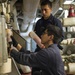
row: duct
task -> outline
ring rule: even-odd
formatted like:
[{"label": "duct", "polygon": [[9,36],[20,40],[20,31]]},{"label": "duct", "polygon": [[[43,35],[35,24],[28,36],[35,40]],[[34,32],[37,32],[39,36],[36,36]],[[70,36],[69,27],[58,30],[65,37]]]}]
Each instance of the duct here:
[{"label": "duct", "polygon": [[33,24],[30,24],[28,27],[26,32],[20,32],[20,35],[27,41],[27,45],[26,46],[27,50],[31,50],[31,39],[28,35],[31,30],[32,32]]},{"label": "duct", "polygon": [[31,50],[31,38],[28,36],[29,32],[33,30],[33,26],[36,15],[37,10],[40,0],[23,0],[23,16],[24,14],[23,22],[21,26],[21,30],[20,34],[27,42],[27,47],[26,45],[27,49],[27,50]]},{"label": "duct", "polygon": [[16,16],[17,18],[17,12],[15,6],[13,11],[14,17],[14,21],[11,21],[11,23],[13,27],[14,30],[19,30],[19,27],[18,22]]},{"label": "duct", "polygon": [[[23,22],[21,26],[21,31],[24,32],[22,31],[27,32],[29,30],[26,30],[28,26],[29,25],[34,23],[34,20],[36,16],[36,13],[38,6],[40,0],[23,0],[23,11],[24,17]],[[31,30],[32,30],[32,29],[31,28]]]}]

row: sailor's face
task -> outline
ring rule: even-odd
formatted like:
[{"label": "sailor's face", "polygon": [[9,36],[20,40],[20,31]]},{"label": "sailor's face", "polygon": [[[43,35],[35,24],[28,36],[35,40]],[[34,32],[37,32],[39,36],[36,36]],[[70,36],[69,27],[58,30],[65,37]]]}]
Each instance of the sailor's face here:
[{"label": "sailor's face", "polygon": [[45,6],[41,6],[41,11],[44,18],[45,19],[47,19],[50,15],[52,11],[52,9],[47,5],[43,5]]},{"label": "sailor's face", "polygon": [[43,34],[41,36],[41,43],[44,44],[48,43],[50,39],[50,37],[49,37],[46,29]]}]

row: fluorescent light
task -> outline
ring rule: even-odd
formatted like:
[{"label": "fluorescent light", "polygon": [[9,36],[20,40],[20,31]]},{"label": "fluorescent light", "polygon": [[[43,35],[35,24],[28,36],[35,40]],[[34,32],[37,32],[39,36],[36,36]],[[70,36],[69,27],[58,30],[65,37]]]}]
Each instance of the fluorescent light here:
[{"label": "fluorescent light", "polygon": [[63,3],[66,4],[70,4],[75,0],[67,0]]},{"label": "fluorescent light", "polygon": [[60,6],[59,10],[63,10]]}]

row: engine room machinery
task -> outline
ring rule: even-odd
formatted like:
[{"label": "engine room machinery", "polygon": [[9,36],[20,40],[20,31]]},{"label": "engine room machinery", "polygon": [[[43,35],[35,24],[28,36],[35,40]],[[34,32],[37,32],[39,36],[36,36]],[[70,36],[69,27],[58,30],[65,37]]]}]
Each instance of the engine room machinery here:
[{"label": "engine room machinery", "polygon": [[[19,43],[24,47],[29,50],[34,50],[32,49],[33,41],[28,35],[30,31],[31,32],[33,29],[35,25],[35,21],[37,16],[38,18],[41,14],[40,12],[40,8],[39,3],[43,0],[0,0],[0,75],[21,75],[20,69],[21,70],[25,73],[31,72],[31,71],[30,67],[21,65],[16,63],[13,58],[10,57],[8,53],[8,44],[7,40],[6,29],[10,29],[12,30],[13,28],[13,34],[16,40],[18,41],[20,39]],[[69,5],[63,4],[66,0],[51,0],[53,3],[53,12],[52,12],[57,18],[61,20],[62,23],[65,36],[65,39],[61,42],[61,46],[63,46],[63,50],[60,50],[60,51],[64,65],[64,68],[67,75],[75,75],[75,16],[70,17],[70,14],[69,17],[65,17],[62,15],[65,15],[65,11],[64,10],[69,10],[70,6],[71,5],[67,4]],[[74,3],[75,1],[74,0],[70,0],[73,2],[73,6],[75,3]],[[63,10],[60,10],[59,11],[60,6]]]}]

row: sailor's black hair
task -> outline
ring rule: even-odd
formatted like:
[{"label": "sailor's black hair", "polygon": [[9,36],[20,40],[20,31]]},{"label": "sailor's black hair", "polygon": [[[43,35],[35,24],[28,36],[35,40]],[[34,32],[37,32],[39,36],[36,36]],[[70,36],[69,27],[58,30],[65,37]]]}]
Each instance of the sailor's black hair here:
[{"label": "sailor's black hair", "polygon": [[52,2],[51,2],[48,0],[43,0],[40,5],[42,6],[47,5],[51,8],[52,8]]},{"label": "sailor's black hair", "polygon": [[46,29],[48,33],[48,35],[54,35],[53,43],[54,42],[55,43],[59,43],[60,39],[61,41],[62,35],[62,31],[58,26],[52,25],[48,25]]}]

